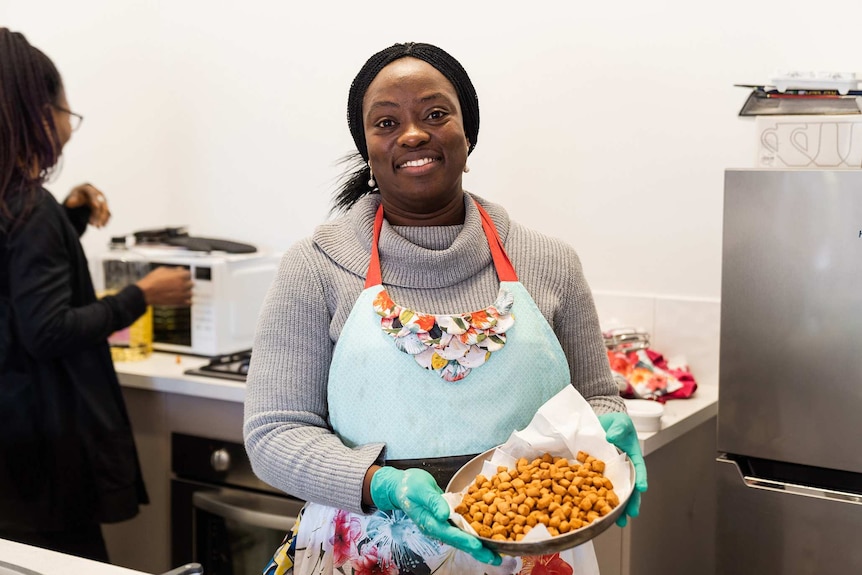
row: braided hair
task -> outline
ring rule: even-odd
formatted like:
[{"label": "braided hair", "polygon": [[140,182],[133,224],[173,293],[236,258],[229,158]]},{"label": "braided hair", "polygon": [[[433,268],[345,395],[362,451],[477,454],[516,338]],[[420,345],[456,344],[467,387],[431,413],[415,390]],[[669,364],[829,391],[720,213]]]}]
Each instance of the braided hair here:
[{"label": "braided hair", "polygon": [[[60,151],[55,142],[59,141],[50,106],[56,105],[63,91],[61,77],[56,67],[44,53],[32,46],[22,34],[0,26],[0,231],[21,220],[32,207],[36,191],[57,163]],[[17,208],[14,215],[10,205],[14,202]]]},{"label": "braided hair", "polygon": [[358,151],[348,155],[340,162],[347,167],[338,184],[333,211],[348,210],[358,199],[372,191],[367,184],[371,174],[367,164],[368,156],[362,113],[363,99],[368,88],[374,79],[384,67],[396,60],[405,57],[412,57],[425,61],[443,74],[455,88],[461,109],[465,133],[469,144],[468,154],[472,152],[478,139],[479,121],[478,98],[474,87],[466,71],[458,61],[444,50],[431,44],[410,42],[395,44],[378,52],[369,58],[354,79],[349,90],[347,112],[348,125]]}]

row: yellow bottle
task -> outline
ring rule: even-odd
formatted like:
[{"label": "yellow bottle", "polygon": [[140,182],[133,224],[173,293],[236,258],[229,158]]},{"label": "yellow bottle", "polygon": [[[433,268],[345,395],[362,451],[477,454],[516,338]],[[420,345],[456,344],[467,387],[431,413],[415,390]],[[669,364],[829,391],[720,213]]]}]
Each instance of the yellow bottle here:
[{"label": "yellow bottle", "polygon": [[[151,306],[147,306],[145,313],[141,316],[130,326],[112,333],[108,339],[113,362],[143,360],[150,356],[153,350],[153,325],[152,320],[153,314]],[[118,290],[107,290],[100,293],[99,297],[116,294]]]}]

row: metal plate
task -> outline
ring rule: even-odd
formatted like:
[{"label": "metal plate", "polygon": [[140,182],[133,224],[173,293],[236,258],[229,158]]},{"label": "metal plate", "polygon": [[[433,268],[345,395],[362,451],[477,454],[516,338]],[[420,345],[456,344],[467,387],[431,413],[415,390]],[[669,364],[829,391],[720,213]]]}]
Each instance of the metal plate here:
[{"label": "metal plate", "polygon": [[738,115],[742,117],[751,116],[780,115],[857,115],[861,113],[862,103],[859,96],[850,95],[846,96],[815,97],[791,96],[776,94],[769,94],[755,89],[749,94]]},{"label": "metal plate", "polygon": [[[478,537],[486,547],[499,553],[514,556],[537,556],[555,553],[578,546],[594,538],[614,524],[619,516],[623,513],[630,495],[611,511],[611,513],[582,528],[541,541],[529,542],[500,541],[482,537]],[[490,460],[496,448],[495,447],[475,457],[461,468],[452,478],[448,484],[446,491],[452,493],[457,493],[468,487],[481,472],[485,461]],[[630,476],[630,482],[633,488],[635,481],[635,467],[627,457]]]}]

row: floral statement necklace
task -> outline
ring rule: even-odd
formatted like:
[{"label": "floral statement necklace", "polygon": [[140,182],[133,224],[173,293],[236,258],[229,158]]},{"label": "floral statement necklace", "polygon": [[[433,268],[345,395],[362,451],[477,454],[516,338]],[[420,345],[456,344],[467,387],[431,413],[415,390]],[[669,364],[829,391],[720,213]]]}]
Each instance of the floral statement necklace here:
[{"label": "floral statement necklace", "polygon": [[496,300],[492,305],[483,310],[465,314],[447,315],[424,314],[403,308],[392,301],[384,287],[373,301],[374,310],[382,317],[381,324],[383,331],[392,336],[398,349],[413,356],[416,362],[425,369],[435,370],[445,381],[456,382],[467,376],[471,370],[484,364],[494,352],[504,348],[506,341],[505,333],[514,323],[514,316],[509,312],[515,300],[509,291],[501,287]]},{"label": "floral statement necklace", "polygon": [[[378,246],[383,219],[383,204],[378,207],[375,219],[370,259],[365,288],[381,286],[373,302],[374,311],[381,316],[381,329],[393,338],[398,349],[413,356],[416,362],[425,369],[434,370],[446,381],[455,382],[462,380],[475,368],[484,364],[493,353],[503,348],[506,343],[506,332],[514,325],[514,315],[510,312],[514,302],[513,294],[501,285],[496,301],[483,310],[462,314],[430,314],[418,312],[396,305],[383,286]],[[499,281],[519,281],[490,217],[480,204],[474,201],[481,217],[483,229],[487,238]]]}]

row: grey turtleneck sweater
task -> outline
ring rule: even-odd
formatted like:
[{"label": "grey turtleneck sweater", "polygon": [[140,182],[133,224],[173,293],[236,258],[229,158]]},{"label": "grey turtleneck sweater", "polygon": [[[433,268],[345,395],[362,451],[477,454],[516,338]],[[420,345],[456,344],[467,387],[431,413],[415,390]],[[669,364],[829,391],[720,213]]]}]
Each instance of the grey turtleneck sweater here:
[{"label": "grey turtleneck sweater", "polygon": [[[369,258],[374,218],[380,195],[368,195],[359,200],[348,213],[317,228],[312,237],[298,242],[286,252],[260,314],[247,383],[244,432],[246,447],[256,474],[266,482],[298,498],[360,513],[363,477],[371,464],[383,462],[385,443],[346,447],[328,426],[327,381],[332,353],[356,299],[363,290]],[[452,314],[483,309],[495,301],[499,283],[474,198],[488,211],[520,280],[554,330],[567,357],[573,384],[598,413],[626,410],[611,375],[594,304],[577,255],[569,245],[513,223],[502,207],[465,193],[466,215],[464,225],[431,227],[391,226],[384,220],[379,243],[383,282],[393,299],[407,308],[438,314]]]}]

